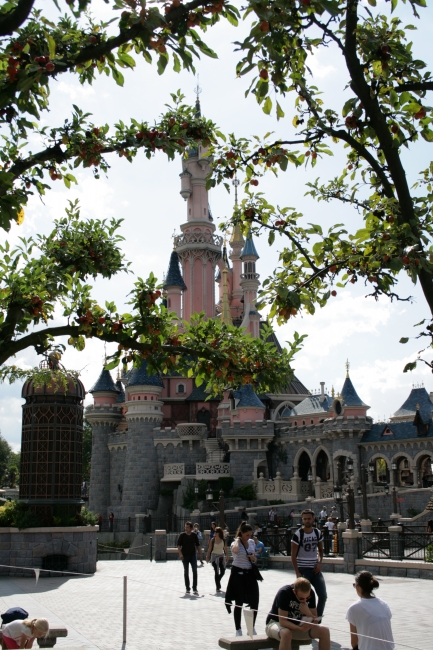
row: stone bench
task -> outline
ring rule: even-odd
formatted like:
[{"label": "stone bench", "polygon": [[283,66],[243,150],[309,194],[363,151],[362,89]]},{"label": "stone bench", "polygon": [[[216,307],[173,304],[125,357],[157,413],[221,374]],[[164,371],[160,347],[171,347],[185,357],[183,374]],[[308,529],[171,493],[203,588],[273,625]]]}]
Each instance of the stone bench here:
[{"label": "stone bench", "polygon": [[[279,649],[279,641],[270,638],[265,635],[257,635],[252,640],[249,636],[225,638],[219,638],[219,647],[229,650],[252,650]],[[292,640],[292,650],[299,650],[299,646],[304,645],[311,645],[311,641],[298,641]]]},{"label": "stone bench", "polygon": [[[38,646],[42,648],[51,648],[55,646],[58,637],[65,637],[69,634],[65,627],[58,626],[54,626],[49,628],[50,629],[48,634],[46,638],[37,639]],[[0,629],[0,635],[1,647],[5,648],[2,638],[2,633]]]}]

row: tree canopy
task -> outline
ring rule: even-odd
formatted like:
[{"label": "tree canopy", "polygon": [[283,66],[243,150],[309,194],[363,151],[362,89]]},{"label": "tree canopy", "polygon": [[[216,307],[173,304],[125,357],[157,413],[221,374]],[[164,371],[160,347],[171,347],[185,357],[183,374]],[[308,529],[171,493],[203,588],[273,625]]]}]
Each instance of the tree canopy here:
[{"label": "tree canopy", "polygon": [[[237,67],[238,76],[254,75],[246,94],[251,93],[267,114],[275,113],[280,124],[277,128],[286,135],[274,140],[269,135],[251,140],[232,135],[215,147],[216,163],[209,186],[224,182],[239,170],[244,170],[248,195],[232,219],[257,234],[267,233],[269,244],[285,242],[274,275],[263,282],[262,305],[270,305],[270,315],[282,323],[304,310],[312,314],[336,295],[336,288],[363,281],[375,299],[384,294],[392,300],[411,300],[398,292],[398,278],[402,272],[421,287],[431,315],[433,311],[432,183],[433,163],[419,172],[417,182],[410,187],[405,150],[411,150],[413,160],[420,142],[433,143],[433,111],[427,100],[427,92],[433,90],[433,78],[425,63],[416,57],[416,45],[409,40],[415,25],[403,25],[397,14],[397,0],[388,4],[389,16],[376,9],[376,0],[368,0],[370,7],[353,0],[318,0],[284,1],[250,0],[243,15],[254,14],[251,33],[237,45],[242,57]],[[290,165],[326,169],[326,160],[341,144],[346,151],[346,163],[338,176],[323,181],[312,176],[306,191],[318,201],[339,202],[353,209],[343,224],[336,224],[326,231],[319,222],[307,224],[299,209],[276,206],[255,188],[264,174],[285,172]],[[308,71],[308,55],[331,47],[339,56],[341,78],[346,80],[346,100],[339,106],[316,85]],[[278,100],[279,96],[293,95],[292,130]],[[432,342],[433,321],[429,317],[419,324],[427,326],[418,333]],[[426,6],[425,0],[410,1],[415,21],[419,18],[418,9]],[[414,362],[407,365],[405,371],[416,367]]]}]

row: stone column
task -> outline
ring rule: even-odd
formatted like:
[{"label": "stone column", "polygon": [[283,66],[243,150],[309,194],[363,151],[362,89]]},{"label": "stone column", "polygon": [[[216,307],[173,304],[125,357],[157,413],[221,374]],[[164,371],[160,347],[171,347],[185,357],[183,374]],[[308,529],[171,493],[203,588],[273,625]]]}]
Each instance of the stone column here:
[{"label": "stone column", "polygon": [[400,535],[403,529],[402,526],[389,526],[388,528],[390,540],[390,555],[391,559],[402,560],[404,554],[403,543],[401,539]]},{"label": "stone column", "polygon": [[320,477],[317,477],[315,482],[314,487],[315,498],[317,499],[321,499],[321,481]]},{"label": "stone column", "polygon": [[370,519],[361,519],[361,528],[362,532],[372,532],[372,523]]},{"label": "stone column", "polygon": [[281,483],[282,485],[281,473],[277,470],[276,475],[276,476],[274,480],[275,488],[275,498],[277,499],[281,499]]},{"label": "stone column", "polygon": [[167,561],[167,534],[165,530],[155,530],[155,546],[154,557],[155,561]]},{"label": "stone column", "polygon": [[292,484],[292,493],[295,498],[296,501],[301,500],[301,480],[298,474],[297,469],[295,466],[295,471],[293,476],[291,480]]},{"label": "stone column", "polygon": [[257,482],[258,485],[257,490],[257,494],[259,498],[263,498],[264,494],[264,482],[265,484],[264,474],[262,473],[261,472]]},{"label": "stone column", "polygon": [[354,574],[356,571],[356,559],[358,559],[358,540],[362,534],[357,530],[346,530],[342,535],[343,539],[344,551],[344,572],[347,573]]}]

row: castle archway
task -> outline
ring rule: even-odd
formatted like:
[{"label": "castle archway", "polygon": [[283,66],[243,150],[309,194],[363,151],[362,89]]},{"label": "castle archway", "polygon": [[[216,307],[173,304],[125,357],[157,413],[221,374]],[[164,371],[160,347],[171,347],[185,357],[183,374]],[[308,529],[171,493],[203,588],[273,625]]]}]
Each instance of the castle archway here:
[{"label": "castle archway", "polygon": [[297,465],[298,465],[298,475],[302,481],[308,481],[308,475],[312,465],[311,459],[307,451],[303,451],[300,455]]}]

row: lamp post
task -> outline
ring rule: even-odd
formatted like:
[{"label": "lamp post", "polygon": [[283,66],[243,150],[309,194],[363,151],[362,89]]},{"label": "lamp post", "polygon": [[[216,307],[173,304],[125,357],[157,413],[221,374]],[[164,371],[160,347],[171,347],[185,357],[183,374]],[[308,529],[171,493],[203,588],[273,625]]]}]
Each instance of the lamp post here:
[{"label": "lamp post", "polygon": [[348,509],[349,529],[352,529],[351,530],[355,529],[354,512],[355,514],[355,504],[354,491],[352,487],[350,486],[347,491],[347,505]]},{"label": "lamp post", "polygon": [[396,487],[397,479],[397,464],[394,460],[391,464],[391,468],[393,473],[393,508],[394,514],[398,514],[397,505],[397,491]]},{"label": "lamp post", "polygon": [[334,488],[334,497],[335,501],[339,507],[340,509],[340,522],[344,523],[344,512],[343,507],[342,490],[339,484],[335,484],[333,490]]},{"label": "lamp post", "polygon": [[367,473],[367,469],[363,463],[361,466],[361,488],[358,488],[358,494],[362,494],[363,504],[363,519],[368,521],[368,510],[367,487],[366,483]]},{"label": "lamp post", "polygon": [[206,500],[209,505],[210,506],[211,506],[213,498],[213,492],[210,486],[210,484],[208,484],[208,487],[206,491]]},{"label": "lamp post", "polygon": [[197,512],[198,508],[198,495],[199,489],[197,485],[196,484],[194,488],[195,498],[195,509]]},{"label": "lamp post", "polygon": [[224,529],[225,523],[225,508],[224,493],[222,489],[221,488],[219,495],[219,516],[220,520],[219,523],[220,527]]},{"label": "lamp post", "polygon": [[309,489],[310,495],[311,497],[313,493],[313,489],[312,482],[313,478],[312,474],[311,467],[310,468],[307,477],[308,482],[309,480]]}]

